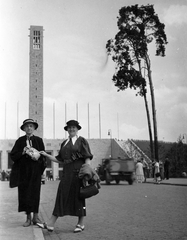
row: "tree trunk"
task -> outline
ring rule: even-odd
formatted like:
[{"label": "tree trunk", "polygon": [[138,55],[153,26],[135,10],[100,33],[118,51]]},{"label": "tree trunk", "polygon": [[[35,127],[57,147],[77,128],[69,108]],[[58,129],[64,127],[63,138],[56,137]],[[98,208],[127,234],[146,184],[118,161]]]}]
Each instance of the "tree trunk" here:
[{"label": "tree trunk", "polygon": [[151,126],[150,115],[148,105],[146,94],[145,92],[144,94],[144,99],[146,111],[148,124],[149,136],[150,140],[150,144],[151,158],[152,162],[154,159],[154,153],[153,144],[152,133]]},{"label": "tree trunk", "polygon": [[[151,126],[150,115],[149,111],[148,102],[147,100],[145,87],[141,87],[143,88],[143,94],[144,100],[146,111],[148,126],[149,135],[150,143],[151,159],[153,162],[154,158],[154,150],[153,146],[152,131]],[[141,75],[142,78],[141,64],[140,60],[139,62],[138,60],[139,71]],[[144,77],[145,79],[145,76]]]},{"label": "tree trunk", "polygon": [[155,160],[158,161],[159,161],[158,150],[158,143],[157,126],[156,114],[155,103],[154,90],[153,85],[151,73],[150,64],[149,56],[147,54],[145,58],[145,59],[147,67],[148,72],[148,76],[150,87],[151,96],[152,108],[153,121],[154,137],[154,142],[155,156]]}]

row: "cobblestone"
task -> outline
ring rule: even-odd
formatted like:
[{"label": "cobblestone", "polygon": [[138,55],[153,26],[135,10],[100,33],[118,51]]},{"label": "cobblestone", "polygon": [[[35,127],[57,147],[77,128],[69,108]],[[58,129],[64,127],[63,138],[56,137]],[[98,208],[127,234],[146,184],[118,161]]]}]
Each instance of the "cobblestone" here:
[{"label": "cobblestone", "polygon": [[[87,216],[85,219],[85,229],[82,233],[74,234],[73,232],[77,219],[74,217],[68,217],[59,218],[56,223],[54,232],[50,233],[43,229],[44,236],[46,240],[66,239],[71,240],[77,239],[88,240],[115,240],[113,239],[122,240],[152,240],[156,239],[167,240],[176,240],[187,239],[187,231],[186,227],[187,219],[187,210],[186,206],[187,198],[187,191],[186,187],[180,186],[159,185],[147,184],[135,184],[131,186],[125,183],[118,185],[112,184],[108,186],[103,183],[99,195],[87,200]],[[54,182],[47,182],[47,185],[42,186],[41,213],[45,222],[49,218],[53,210],[56,193],[59,181]]]}]

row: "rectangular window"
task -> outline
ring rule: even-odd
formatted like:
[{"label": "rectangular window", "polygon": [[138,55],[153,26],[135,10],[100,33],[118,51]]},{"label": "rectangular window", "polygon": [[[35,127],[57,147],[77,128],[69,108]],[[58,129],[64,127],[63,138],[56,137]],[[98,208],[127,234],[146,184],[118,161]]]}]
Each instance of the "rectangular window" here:
[{"label": "rectangular window", "polygon": [[40,31],[33,31],[33,49],[39,50],[40,48]]}]

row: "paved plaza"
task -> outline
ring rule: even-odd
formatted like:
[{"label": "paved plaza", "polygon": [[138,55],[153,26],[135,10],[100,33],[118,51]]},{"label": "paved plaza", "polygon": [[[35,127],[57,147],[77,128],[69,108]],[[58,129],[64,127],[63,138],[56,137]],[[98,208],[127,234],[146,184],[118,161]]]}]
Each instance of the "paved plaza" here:
[{"label": "paved plaza", "polygon": [[[187,200],[187,186],[166,185],[164,184],[158,185],[145,183],[141,184],[135,184],[131,186],[124,182],[118,185],[114,184],[106,185],[103,182],[99,195],[87,200],[87,216],[85,219],[85,232],[74,234],[73,231],[77,221],[76,217],[68,217],[59,218],[56,223],[54,232],[50,233],[46,230],[42,230],[37,227],[33,226],[24,229],[21,224],[25,221],[25,217],[23,213],[17,213],[17,189],[12,189],[8,188],[8,182],[0,182],[1,196],[0,221],[0,239],[5,240],[28,240],[32,239],[39,240],[58,240],[56,239],[69,240],[79,239],[86,240],[153,240],[159,239],[162,240],[187,240],[187,210],[186,206]],[[45,222],[50,217],[53,208],[59,181],[50,181],[42,186],[41,194],[40,215]],[[180,181],[169,180],[171,182],[181,184],[187,185],[187,178]]]}]

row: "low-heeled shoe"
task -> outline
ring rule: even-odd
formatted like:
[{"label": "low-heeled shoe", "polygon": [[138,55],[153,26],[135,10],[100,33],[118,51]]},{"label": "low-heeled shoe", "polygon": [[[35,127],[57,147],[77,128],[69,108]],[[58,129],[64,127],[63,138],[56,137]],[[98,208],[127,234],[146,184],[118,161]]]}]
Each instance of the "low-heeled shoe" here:
[{"label": "low-heeled shoe", "polygon": [[49,226],[45,223],[36,223],[37,226],[43,229],[47,229],[50,233],[51,232],[54,230],[54,227],[51,227]]},{"label": "low-heeled shoe", "polygon": [[82,227],[79,223],[74,230],[74,233],[82,232],[85,228],[84,225]]}]

